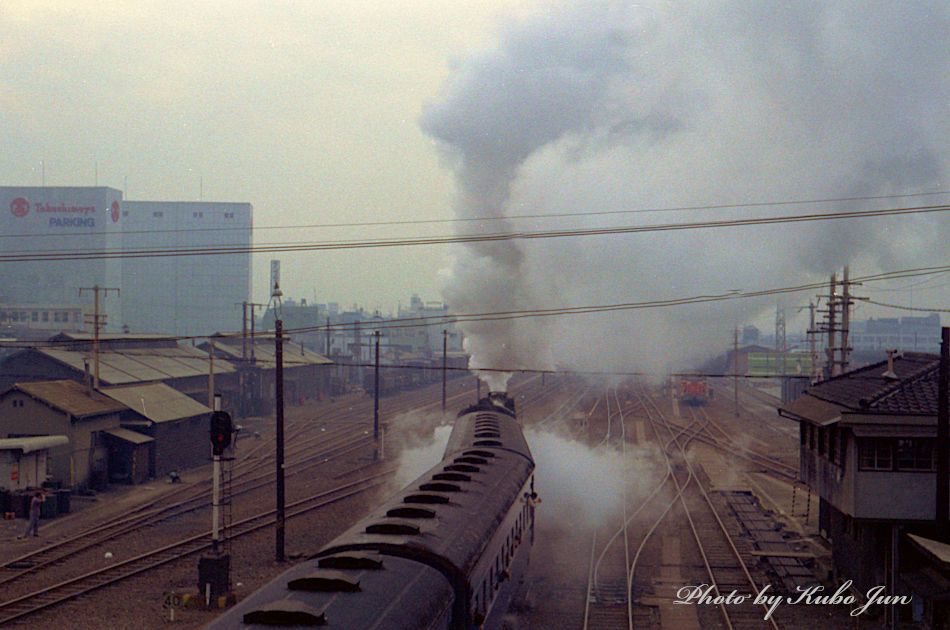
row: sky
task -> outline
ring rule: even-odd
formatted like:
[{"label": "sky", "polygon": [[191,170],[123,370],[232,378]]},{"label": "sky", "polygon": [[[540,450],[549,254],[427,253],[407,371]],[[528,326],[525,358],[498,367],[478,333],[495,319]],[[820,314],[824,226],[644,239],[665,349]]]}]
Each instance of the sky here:
[{"label": "sky", "polygon": [[[97,162],[99,183],[127,190],[127,198],[247,201],[255,206],[255,226],[462,218],[466,223],[257,231],[255,243],[439,235],[460,231],[601,227],[947,203],[950,195],[845,202],[562,218],[552,214],[905,194],[950,190],[950,9],[945,2],[581,2],[47,2],[3,1],[0,13],[0,183],[39,184],[42,164],[49,185],[93,184]],[[446,299],[457,311],[487,311],[612,303],[784,286],[824,279],[847,263],[855,275],[946,263],[942,250],[949,223],[943,216],[921,215],[908,218],[432,247],[303,253],[281,256],[284,295],[391,310],[416,291],[426,300]],[[732,327],[751,321],[769,330],[776,299],[707,306],[468,326],[476,364],[545,367],[685,366],[731,341]],[[935,307],[950,305],[946,276],[861,287],[880,301]],[[803,328],[802,308],[814,294],[786,297],[790,331]],[[269,255],[255,258],[255,299],[265,299]],[[912,314],[859,305],[855,317]]]}]

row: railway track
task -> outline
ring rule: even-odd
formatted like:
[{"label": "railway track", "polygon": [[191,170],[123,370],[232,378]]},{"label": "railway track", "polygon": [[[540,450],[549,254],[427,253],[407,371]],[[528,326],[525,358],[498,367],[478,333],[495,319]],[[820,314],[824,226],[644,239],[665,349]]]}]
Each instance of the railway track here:
[{"label": "railway track", "polygon": [[[0,625],[22,620],[29,616],[141,573],[211,548],[210,530],[180,540],[168,545],[58,583],[0,604]],[[286,518],[290,519],[319,509],[387,483],[395,468],[385,470],[287,504]],[[274,524],[276,510],[271,509],[234,522],[229,532],[231,539],[245,536]]]},{"label": "railway track", "polygon": [[[744,559],[732,529],[722,518],[714,500],[707,491],[703,482],[687,456],[687,442],[647,393],[640,392],[639,396],[648,412],[651,426],[658,440],[662,442],[669,436],[664,455],[673,473],[670,477],[678,493],[672,503],[678,502],[686,519],[689,531],[696,544],[711,587],[711,595],[723,597],[733,593],[758,595],[759,589]],[[779,630],[775,619],[764,620],[766,610],[764,606],[753,604],[751,598],[740,604],[719,603],[718,607],[725,627],[732,630],[771,628]],[[693,425],[703,419],[695,415]]]},{"label": "railway track", "polygon": [[[65,561],[74,556],[106,542],[194,511],[210,507],[210,480],[181,486],[134,508],[133,512],[99,523],[65,539],[11,559],[2,565],[5,573],[0,573],[0,585],[9,583]],[[288,428],[288,452],[286,464],[288,477],[305,472],[370,445],[372,438],[362,423],[353,425],[346,420],[369,410],[368,403],[343,400],[323,418],[321,431],[316,431],[311,419],[296,420]],[[239,455],[232,474],[232,498],[271,484],[275,471],[270,467],[273,445],[270,441],[258,443]],[[414,401],[417,391],[396,402],[390,414],[397,415],[418,406]],[[466,395],[462,392],[452,395],[451,400]],[[311,451],[315,445],[321,448],[315,452]],[[430,401],[425,406],[436,404]]]},{"label": "railway track", "polygon": [[[177,489],[139,507],[131,514],[107,521],[58,543],[19,557],[7,563],[16,573],[0,578],[1,585],[52,566],[59,565],[70,558],[103,543],[209,505],[208,488],[195,484]],[[105,568],[63,580],[0,603],[0,625],[17,620],[88,593],[211,547],[210,532],[202,532]],[[340,421],[338,425],[308,437],[302,435],[305,429],[314,430],[313,422],[305,419],[295,423],[288,435],[299,435],[287,457],[288,476],[300,474],[372,443],[372,438],[362,423],[357,424],[346,420],[369,410],[361,410],[362,404],[343,401],[324,422]],[[288,504],[288,518],[315,510],[389,481],[393,470],[388,470]],[[274,471],[267,466],[272,455],[270,445],[261,443],[243,453],[236,466],[243,465],[241,478],[234,483],[232,495],[243,494],[271,484]],[[420,401],[418,392],[411,392],[389,408],[389,417],[411,410],[440,405],[440,396],[431,392]],[[239,537],[273,524],[270,511],[231,523],[228,538]],[[529,379],[515,387],[532,392],[535,379]],[[450,395],[449,402],[470,395],[467,390]],[[324,447],[315,453],[311,450],[316,441]],[[309,501],[318,501],[310,507],[302,505]],[[368,478],[374,481],[369,485],[361,488]]]}]

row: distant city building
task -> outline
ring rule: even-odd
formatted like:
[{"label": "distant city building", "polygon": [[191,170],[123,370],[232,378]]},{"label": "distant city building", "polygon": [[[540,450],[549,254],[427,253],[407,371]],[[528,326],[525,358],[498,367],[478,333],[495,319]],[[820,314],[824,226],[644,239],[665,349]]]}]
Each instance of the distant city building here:
[{"label": "distant city building", "polygon": [[741,341],[741,345],[756,345],[760,343],[760,337],[761,337],[759,329],[753,325],[747,325],[742,328]]},{"label": "distant city building", "polygon": [[896,349],[906,351],[939,352],[941,337],[940,315],[934,314],[919,317],[881,318],[852,322],[849,339],[851,347],[857,351]]},{"label": "distant city building", "polygon": [[[240,307],[234,304],[249,299],[251,288],[251,245],[252,207],[247,203],[174,202],[124,202],[122,192],[108,187],[0,187],[0,255],[49,256],[50,260],[9,261],[0,271],[0,331],[20,336],[24,330],[92,330],[81,322],[92,314],[92,292],[80,292],[80,288],[97,286],[120,289],[119,295],[111,293],[100,301],[105,331],[157,332],[180,335],[197,335],[240,328]],[[140,258],[75,258],[75,254],[113,250],[175,250],[225,245],[236,246],[242,253],[208,256],[147,256]]]},{"label": "distant city building", "polygon": [[[92,303],[91,295],[80,297],[79,288],[92,286],[121,287],[122,259],[74,259],[68,254],[121,248],[122,192],[108,187],[0,187],[0,254],[32,256],[52,255],[55,259],[6,262],[0,270],[0,303],[5,305],[7,321],[0,321],[4,328],[28,328],[27,323],[42,324],[42,312],[55,312],[60,305],[70,309],[70,321],[79,305]],[[111,297],[101,302],[108,330],[120,330],[123,321],[121,300]],[[63,329],[75,330],[71,320]],[[26,322],[21,319],[23,312],[28,313]],[[33,322],[34,311],[39,319]]]},{"label": "distant city building", "polygon": [[241,302],[248,300],[251,293],[251,263],[252,205],[247,203],[127,201],[122,208],[123,248],[129,250],[140,248],[147,249],[177,250],[221,246],[237,247],[242,253],[220,255],[125,258],[122,267],[121,298],[124,322],[132,332],[158,332],[176,335],[204,335],[219,331],[235,331],[241,328]]}]

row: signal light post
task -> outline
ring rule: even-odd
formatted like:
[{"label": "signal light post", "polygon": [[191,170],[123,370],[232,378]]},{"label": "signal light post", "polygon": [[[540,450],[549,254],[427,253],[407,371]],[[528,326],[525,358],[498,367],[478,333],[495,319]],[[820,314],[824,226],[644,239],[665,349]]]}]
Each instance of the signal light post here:
[{"label": "signal light post", "polygon": [[276,373],[275,378],[276,456],[276,559],[279,563],[285,560],[285,500],[284,467],[284,415],[283,380],[282,319],[275,319],[275,346]]},{"label": "signal light post", "polygon": [[211,425],[210,429],[213,457],[212,512],[212,545],[214,553],[219,551],[220,537],[220,502],[221,457],[226,448],[230,445],[232,436],[232,425],[230,415],[225,412],[221,411],[221,395],[214,395],[213,402],[214,410],[211,416]]}]

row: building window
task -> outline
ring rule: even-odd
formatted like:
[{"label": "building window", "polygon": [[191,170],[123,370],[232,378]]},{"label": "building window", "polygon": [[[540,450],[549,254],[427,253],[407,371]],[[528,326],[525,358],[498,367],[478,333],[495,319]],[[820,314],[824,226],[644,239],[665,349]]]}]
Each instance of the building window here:
[{"label": "building window", "polygon": [[39,321],[39,313],[35,311],[34,310],[31,314],[31,318],[33,322],[35,322]]},{"label": "building window", "polygon": [[161,211],[156,211],[151,215],[155,218],[162,218],[163,216],[163,212]]},{"label": "building window", "polygon": [[203,218],[203,212],[193,212],[193,218]]},{"label": "building window", "polygon": [[42,311],[42,321],[44,322],[48,322],[49,320],[49,313],[48,311],[44,311],[43,313]]},{"label": "building window", "polygon": [[864,470],[893,470],[893,464],[892,443],[889,439],[877,438],[875,439],[864,439],[859,442],[859,469]]},{"label": "building window", "polygon": [[933,440],[928,438],[903,438],[896,441],[896,461],[898,470],[913,471],[932,471],[936,470],[933,444]]},{"label": "building window", "polygon": [[127,217],[129,216],[129,212],[126,210],[127,211],[122,211],[122,217]]},{"label": "building window", "polygon": [[227,219],[233,219],[235,215],[234,214],[233,212],[225,212],[224,214],[224,218]]}]

